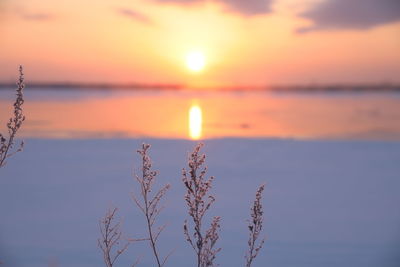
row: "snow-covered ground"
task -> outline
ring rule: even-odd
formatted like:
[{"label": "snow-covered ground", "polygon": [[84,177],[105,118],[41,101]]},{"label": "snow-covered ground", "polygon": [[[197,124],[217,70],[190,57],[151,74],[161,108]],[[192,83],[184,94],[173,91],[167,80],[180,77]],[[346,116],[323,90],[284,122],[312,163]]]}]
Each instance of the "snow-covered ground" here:
[{"label": "snow-covered ground", "polygon": [[[270,139],[216,139],[205,141],[204,151],[207,155],[208,174],[216,177],[213,189],[217,201],[209,214],[222,216],[222,229],[219,244],[222,248],[216,260],[222,267],[243,266],[247,237],[246,221],[255,191],[260,184],[267,183],[264,197],[266,244],[253,266],[268,266],[279,267],[294,266],[389,267],[400,266],[400,142],[336,141],[305,141]],[[139,156],[135,153],[143,140],[131,139],[67,140],[27,139],[25,151],[14,156],[0,172],[0,259],[9,267],[27,266],[31,267],[46,266],[51,262],[64,266],[102,266],[102,257],[96,243],[99,236],[98,220],[110,206],[117,206],[124,223],[123,228],[127,237],[140,237],[144,229],[144,220],[130,198],[131,193],[137,185],[131,176],[133,166],[139,167]],[[181,180],[181,169],[186,166],[186,158],[196,142],[184,140],[150,139],[145,141],[152,144],[151,153],[155,168],[160,171],[159,184],[169,183],[173,186],[166,198],[166,208],[159,219],[161,223],[167,223],[168,227],[160,239],[160,249],[164,255],[175,248],[167,266],[180,267],[194,266],[194,255],[183,237],[182,226],[187,214],[183,199],[184,189]],[[141,266],[154,266],[147,243],[132,244],[116,266],[128,266],[140,257]]]}]

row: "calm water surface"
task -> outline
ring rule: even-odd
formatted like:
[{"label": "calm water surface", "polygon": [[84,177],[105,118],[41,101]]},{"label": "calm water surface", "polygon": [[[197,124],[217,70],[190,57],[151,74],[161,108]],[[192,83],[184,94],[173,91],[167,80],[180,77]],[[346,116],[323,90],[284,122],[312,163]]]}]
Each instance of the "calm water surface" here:
[{"label": "calm water surface", "polygon": [[[26,90],[25,112],[27,119],[20,134],[25,137],[58,138],[95,138],[120,137],[191,138],[189,126],[189,110],[195,106],[201,109],[201,122],[194,122],[201,131],[195,136],[202,139],[228,137],[269,137],[309,139],[351,139],[374,140],[400,140],[400,94],[396,93],[282,93],[260,92],[227,92],[169,91],[151,90],[147,91],[97,90],[47,90]],[[0,122],[5,123],[12,111],[11,106],[14,94],[11,89],[0,91]]]}]

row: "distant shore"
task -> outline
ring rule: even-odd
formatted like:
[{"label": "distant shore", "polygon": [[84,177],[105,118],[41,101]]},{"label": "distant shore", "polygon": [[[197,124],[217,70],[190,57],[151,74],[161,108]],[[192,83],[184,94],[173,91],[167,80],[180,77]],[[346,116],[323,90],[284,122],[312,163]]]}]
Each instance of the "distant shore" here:
[{"label": "distant shore", "polygon": [[[77,90],[172,90],[174,91],[190,89],[199,90],[234,91],[260,91],[283,92],[400,92],[400,84],[380,83],[382,84],[334,84],[318,85],[314,84],[304,85],[282,85],[260,86],[232,86],[210,87],[194,87],[177,84],[150,84],[128,83],[123,84],[117,83],[55,83],[35,82],[33,83],[28,83],[26,87],[28,90],[33,89],[43,89],[56,90],[60,89]],[[0,89],[9,89],[15,87],[15,83],[0,83]]]}]

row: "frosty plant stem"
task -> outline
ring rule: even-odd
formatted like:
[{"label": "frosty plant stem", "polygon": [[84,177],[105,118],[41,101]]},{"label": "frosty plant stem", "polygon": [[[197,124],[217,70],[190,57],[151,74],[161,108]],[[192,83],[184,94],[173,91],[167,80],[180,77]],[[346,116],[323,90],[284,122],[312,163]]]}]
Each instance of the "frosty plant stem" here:
[{"label": "frosty plant stem", "polygon": [[262,230],[263,224],[263,218],[262,195],[265,186],[261,185],[258,189],[256,193],[256,197],[252,207],[251,208],[251,218],[249,221],[248,230],[249,228],[248,250],[245,255],[246,263],[246,267],[250,267],[254,259],[255,259],[263,245],[266,238],[264,238],[256,244]]},{"label": "frosty plant stem", "polygon": [[100,222],[100,226],[101,238],[98,239],[98,247],[102,250],[104,262],[107,267],[113,267],[115,262],[120,255],[128,248],[130,242],[128,242],[115,252],[115,255],[113,255],[113,251],[115,247],[119,245],[122,234],[120,230],[120,222],[114,223],[115,215],[117,211],[117,207],[107,211],[107,212],[104,218]]},{"label": "frosty plant stem", "polygon": [[189,233],[188,223],[185,219],[184,226],[184,234],[187,240],[195,251],[197,258],[197,267],[203,267],[212,266],[217,253],[222,249],[219,248],[215,249],[214,247],[219,237],[218,233],[220,228],[219,222],[221,217],[214,217],[208,230],[202,231],[203,217],[215,200],[213,196],[208,194],[215,177],[205,178],[206,171],[206,167],[202,167],[205,161],[205,155],[198,155],[203,144],[198,144],[190,155],[188,165],[189,169],[188,173],[184,168],[182,172],[183,177],[182,179],[187,191],[185,196],[185,200],[187,204],[189,216],[192,218],[193,226],[193,234]]},{"label": "frosty plant stem", "polygon": [[6,164],[6,159],[10,157],[16,153],[22,151],[23,146],[23,142],[20,143],[19,148],[12,152],[12,149],[15,143],[14,140],[18,131],[26,117],[23,115],[22,106],[24,102],[23,95],[23,90],[25,86],[24,83],[24,78],[23,69],[21,65],[19,68],[19,79],[17,83],[16,95],[16,99],[14,103],[14,115],[9,120],[7,124],[8,132],[8,138],[4,136],[4,135],[0,133],[0,168]]},{"label": "frosty plant stem", "polygon": [[152,170],[152,165],[150,157],[148,156],[149,144],[143,144],[142,149],[137,151],[142,156],[142,161],[141,176],[135,175],[135,177],[140,186],[140,193],[142,197],[141,201],[133,194],[132,196],[134,201],[138,207],[144,214],[146,219],[148,236],[147,239],[148,240],[157,264],[160,267],[164,265],[170,254],[168,254],[162,261],[160,258],[160,254],[157,248],[157,242],[160,235],[166,226],[164,225],[155,229],[155,223],[158,216],[164,207],[159,205],[161,200],[170,187],[169,183],[164,186],[153,195],[151,193],[153,190],[153,185],[156,179],[157,171]]}]

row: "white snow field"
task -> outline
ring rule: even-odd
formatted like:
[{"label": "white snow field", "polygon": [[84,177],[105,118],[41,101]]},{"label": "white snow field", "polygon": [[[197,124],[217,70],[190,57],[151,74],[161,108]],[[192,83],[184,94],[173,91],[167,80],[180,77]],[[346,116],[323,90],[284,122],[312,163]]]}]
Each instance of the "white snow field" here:
[{"label": "white snow field", "polygon": [[[302,141],[286,139],[213,139],[205,141],[204,151],[207,156],[208,174],[216,177],[212,191],[216,198],[216,203],[209,212],[210,216],[218,215],[222,217],[219,245],[222,249],[216,260],[222,267],[243,266],[247,240],[247,220],[256,189],[261,184],[266,183],[264,194],[265,226],[266,242],[253,266],[289,267],[325,267],[391,267],[400,266],[400,142],[368,141]],[[129,196],[138,187],[132,176],[132,168],[140,165],[139,157],[135,152],[144,140],[152,145],[150,152],[155,169],[159,170],[158,185],[169,183],[173,186],[166,196],[166,208],[159,218],[160,224],[167,223],[167,228],[160,238],[160,248],[162,255],[174,250],[166,266],[177,267],[195,266],[195,255],[184,238],[182,228],[184,219],[188,218],[184,201],[184,188],[181,181],[181,169],[186,166],[186,157],[197,142],[185,140],[161,139],[95,139],[69,140],[27,139],[24,151],[9,159],[8,164],[0,170],[0,259],[5,267],[28,267],[50,266],[75,267],[104,266],[101,253],[97,246],[99,231],[98,221],[109,207],[116,206],[123,221],[123,229],[126,237],[144,237],[144,219]],[[140,259],[140,266],[155,266],[149,247],[146,243],[134,243],[119,260],[115,266],[130,266],[136,259]]]}]

